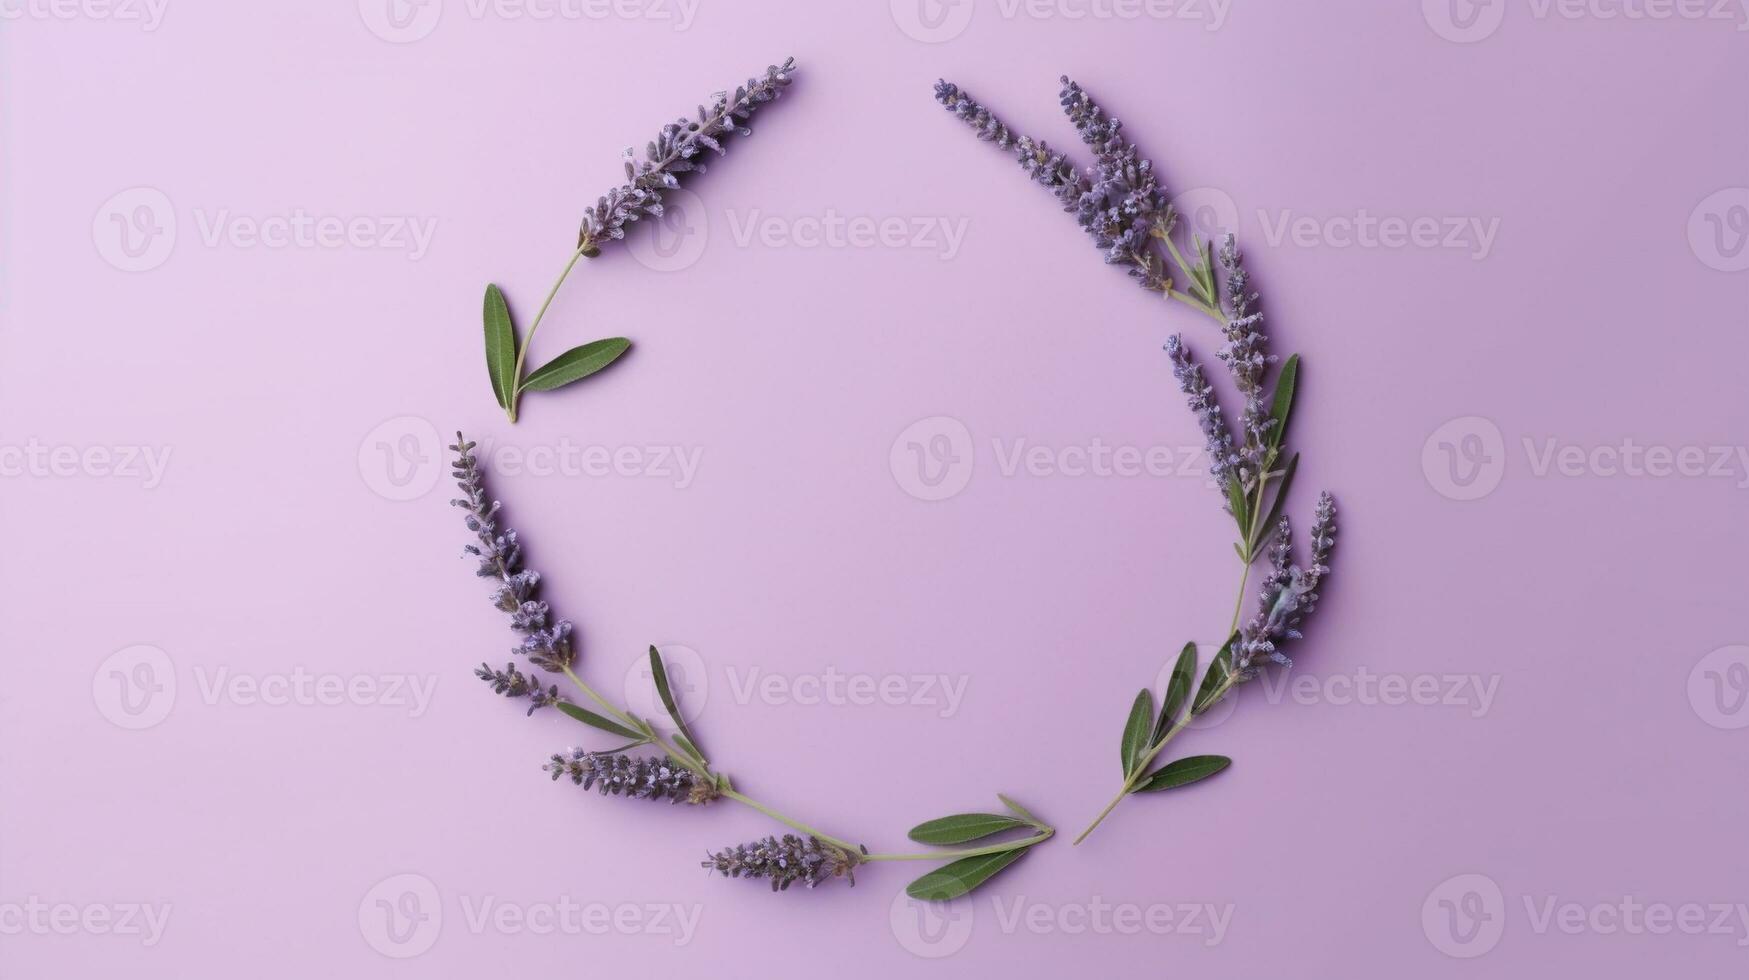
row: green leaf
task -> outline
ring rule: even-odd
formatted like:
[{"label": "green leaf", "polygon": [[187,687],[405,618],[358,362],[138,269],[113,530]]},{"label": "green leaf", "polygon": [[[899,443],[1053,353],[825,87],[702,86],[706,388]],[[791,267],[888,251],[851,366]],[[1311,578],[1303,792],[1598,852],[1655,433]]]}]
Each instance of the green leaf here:
[{"label": "green leaf", "polygon": [[497,284],[489,284],[485,292],[483,313],[486,361],[493,391],[499,406],[508,410],[515,385],[514,371],[517,354],[517,340],[514,327],[503,295]]},{"label": "green leaf", "polygon": [[1162,710],[1149,744],[1158,744],[1170,728],[1183,706],[1196,672],[1198,652],[1194,641],[1185,645],[1172,671],[1164,698]]},{"label": "green leaf", "polygon": [[1239,638],[1236,632],[1221,648],[1211,663],[1205,674],[1192,708],[1192,716],[1200,715],[1220,699],[1216,692],[1220,692],[1232,670],[1231,665],[1232,659],[1231,646]]},{"label": "green leaf", "polygon": [[570,349],[546,364],[532,371],[522,383],[521,390],[547,391],[559,388],[589,376],[605,368],[630,348],[630,341],[624,338],[610,338],[595,341]]},{"label": "green leaf", "polygon": [[1148,737],[1153,725],[1153,699],[1150,691],[1144,688],[1138,694],[1127,717],[1121,740],[1121,760],[1125,777],[1134,772],[1137,761],[1149,746]]},{"label": "green leaf", "polygon": [[666,671],[656,647],[652,645],[649,649],[649,656],[653,680],[660,699],[679,731],[681,737],[690,748],[688,748],[701,762],[706,761],[697,746],[697,742],[680,713],[672,693]]},{"label": "green leaf", "polygon": [[911,898],[928,901],[948,901],[968,893],[1023,856],[1031,847],[1023,847],[1012,850],[960,859],[931,871],[912,882],[905,890]]},{"label": "green leaf", "polygon": [[1008,796],[998,793],[998,798],[1017,816],[1024,821],[1034,826],[1044,828],[1046,825],[1028,810]]},{"label": "green leaf", "polygon": [[1227,488],[1230,509],[1237,523],[1242,538],[1249,538],[1250,523],[1248,517],[1248,503],[1243,489],[1238,479],[1229,478],[1227,482]]},{"label": "green leaf", "polygon": [[1295,452],[1281,471],[1270,510],[1266,519],[1255,531],[1255,537],[1251,545],[1251,550],[1254,555],[1269,539],[1277,527],[1297,466],[1300,454]]},{"label": "green leaf", "polygon": [[925,822],[911,829],[908,836],[918,843],[937,845],[950,845],[981,839],[1004,831],[1026,826],[1027,822],[1006,815],[975,813],[967,813],[948,816]]},{"label": "green leaf", "polygon": [[556,705],[560,711],[571,717],[588,725],[624,738],[642,741],[646,740],[644,735],[609,719],[568,702],[560,702]]},{"label": "green leaf", "polygon": [[1223,771],[1231,764],[1230,758],[1216,755],[1203,755],[1178,759],[1156,771],[1133,789],[1132,793],[1158,792],[1194,783]]},{"label": "green leaf", "polygon": [[708,765],[708,761],[697,747],[685,735],[675,734],[674,739],[680,749],[702,765]]},{"label": "green leaf", "polygon": [[1289,357],[1280,370],[1273,395],[1271,414],[1276,423],[1271,433],[1270,442],[1271,447],[1280,446],[1284,437],[1296,390],[1299,355],[1295,354]]}]

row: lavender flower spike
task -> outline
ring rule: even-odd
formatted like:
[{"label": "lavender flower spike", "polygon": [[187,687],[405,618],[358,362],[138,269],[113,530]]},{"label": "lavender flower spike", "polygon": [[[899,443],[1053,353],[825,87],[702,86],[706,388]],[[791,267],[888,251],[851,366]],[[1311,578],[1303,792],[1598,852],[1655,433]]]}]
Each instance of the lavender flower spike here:
[{"label": "lavender flower spike", "polygon": [[1014,133],[987,109],[954,84],[941,80],[935,84],[935,98],[945,108],[974,130],[979,139],[995,143],[999,148],[1011,152],[1028,175],[1037,182],[1051,189],[1066,211],[1075,211],[1091,186],[1064,154],[1051,149],[1047,143]]},{"label": "lavender flower spike", "polygon": [[579,232],[578,249],[586,255],[597,255],[602,244],[625,237],[625,225],[644,216],[659,217],[663,214],[661,191],[679,187],[680,174],[705,171],[702,151],[724,154],[723,138],[731,133],[742,136],[752,135],[746,123],[760,106],[776,100],[791,81],[796,66],[793,57],[779,65],[769,66],[762,77],[752,78],[732,92],[715,92],[709,106],[698,106],[696,121],[683,116],[663,126],[655,139],[646,146],[645,160],[637,160],[630,148],[626,152],[625,164],[626,182],[603,196],[594,207],[586,208]]},{"label": "lavender flower spike", "polygon": [[1226,344],[1218,355],[1227,366],[1244,401],[1240,425],[1243,432],[1243,483],[1249,488],[1251,481],[1261,473],[1275,421],[1272,417],[1263,384],[1268,365],[1277,359],[1268,352],[1268,337],[1262,330],[1263,314],[1256,304],[1258,297],[1250,288],[1249,278],[1234,236],[1229,233],[1225,237],[1219,253],[1220,263],[1227,273],[1228,315],[1224,332]]},{"label": "lavender flower spike", "polygon": [[1234,451],[1233,440],[1215,397],[1212,386],[1208,383],[1200,365],[1196,363],[1183,343],[1181,335],[1171,335],[1165,346],[1173,365],[1173,373],[1198,420],[1206,440],[1206,449],[1210,462],[1210,474],[1225,495],[1231,477],[1232,469],[1238,458]]},{"label": "lavender flower spike", "polygon": [[1162,292],[1169,288],[1169,274],[1163,259],[1150,249],[1150,237],[1170,231],[1170,203],[1160,186],[1151,161],[1141,156],[1135,144],[1122,139],[1121,122],[1108,116],[1077,83],[1063,75],[1060,103],[1084,142],[1094,149],[1096,160],[1092,178],[1075,207],[1078,223],[1092,236],[1110,264],[1130,265],[1130,275],[1151,291]]},{"label": "lavender flower spike", "polygon": [[[497,500],[488,502],[483,485],[483,477],[473,451],[477,444],[465,441],[458,431],[456,444],[449,447],[456,455],[452,470],[462,496],[450,502],[466,511],[465,524],[478,540],[463,550],[478,561],[477,575],[497,580],[491,598],[494,605],[509,615],[511,627],[522,637],[514,652],[526,657],[531,665],[555,673],[566,670],[575,660],[571,622],[552,619],[547,603],[538,599],[539,573],[523,566],[516,531],[506,528],[500,533],[495,518],[501,506]],[[536,698],[535,708],[559,699],[555,692],[543,696],[539,684],[519,683],[514,669],[501,678],[488,667],[481,676],[505,696]]]},{"label": "lavender flower spike", "polygon": [[1253,679],[1264,662],[1291,667],[1293,662],[1277,649],[1279,642],[1301,639],[1300,625],[1314,610],[1319,597],[1316,589],[1329,570],[1328,561],[1335,536],[1335,505],[1330,493],[1320,493],[1311,532],[1311,552],[1308,566],[1303,568],[1292,563],[1291,534],[1287,518],[1282,518],[1271,554],[1272,568],[1259,593],[1260,611],[1244,626],[1232,651],[1232,666],[1241,681]]},{"label": "lavender flower spike", "polygon": [[542,768],[550,773],[553,781],[567,775],[573,783],[587,789],[598,786],[600,794],[701,805],[719,797],[720,793],[714,785],[697,779],[693,772],[662,758],[633,758],[609,752],[594,752],[573,748],[562,754],[554,754]]},{"label": "lavender flower spike", "polygon": [[770,879],[772,892],[785,890],[799,881],[811,889],[832,878],[843,877],[853,886],[856,857],[812,835],[804,839],[787,833],[781,839],[771,837],[711,853],[702,866],[730,878]]}]

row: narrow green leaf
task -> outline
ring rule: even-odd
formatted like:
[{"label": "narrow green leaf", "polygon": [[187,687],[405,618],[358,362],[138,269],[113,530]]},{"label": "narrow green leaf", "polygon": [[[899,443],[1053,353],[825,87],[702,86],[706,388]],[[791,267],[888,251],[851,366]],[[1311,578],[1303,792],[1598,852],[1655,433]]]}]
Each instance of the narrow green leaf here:
[{"label": "narrow green leaf", "polygon": [[626,338],[609,338],[588,343],[571,349],[531,372],[521,385],[521,389],[541,391],[552,390],[585,378],[607,367],[632,346]]},{"label": "narrow green leaf", "polygon": [[685,735],[675,734],[674,740],[680,749],[702,765],[708,765],[708,761],[697,747]]},{"label": "narrow green leaf", "polygon": [[1158,744],[1170,728],[1183,706],[1196,672],[1198,652],[1194,641],[1185,645],[1172,671],[1164,698],[1162,710],[1149,744]]},{"label": "narrow green leaf", "polygon": [[1150,690],[1144,689],[1138,693],[1124,726],[1120,748],[1124,775],[1128,777],[1134,771],[1137,761],[1149,746],[1148,737],[1153,725],[1153,698]]},{"label": "narrow green leaf", "polygon": [[1300,453],[1295,452],[1290,458],[1282,470],[1277,483],[1271,508],[1264,522],[1255,529],[1255,535],[1251,547],[1252,554],[1256,554],[1269,539],[1276,529],[1296,471]]},{"label": "narrow green leaf", "polygon": [[489,284],[486,289],[483,310],[486,362],[494,395],[501,408],[509,408],[511,394],[515,389],[514,371],[517,354],[517,338],[504,296],[496,284]]},{"label": "narrow green leaf", "polygon": [[911,829],[908,836],[918,843],[937,845],[950,845],[981,839],[1004,831],[1026,826],[1026,822],[1006,815],[975,813],[953,815],[924,822]]},{"label": "narrow green leaf", "polygon": [[1239,638],[1236,632],[1221,648],[1205,673],[1192,708],[1192,716],[1200,715],[1220,699],[1217,694],[1223,686],[1231,672],[1231,646]]},{"label": "narrow green leaf", "polygon": [[1237,523],[1241,536],[1248,539],[1250,526],[1248,515],[1248,501],[1238,479],[1229,479],[1227,483],[1227,489],[1229,500],[1229,507]]},{"label": "narrow green leaf", "polygon": [[1275,421],[1275,425],[1270,435],[1270,443],[1272,447],[1280,446],[1284,438],[1296,391],[1299,354],[1294,354],[1289,357],[1280,370],[1273,395],[1271,414]]},{"label": "narrow green leaf", "polygon": [[557,706],[561,712],[579,721],[596,728],[629,739],[644,741],[645,735],[569,702],[559,702]]},{"label": "narrow green leaf", "polygon": [[1024,847],[1012,850],[960,859],[933,870],[912,882],[905,890],[911,898],[928,901],[948,901],[968,893],[1023,856],[1030,848]]},{"label": "narrow green leaf", "polygon": [[1182,758],[1174,761],[1156,771],[1133,789],[1132,793],[1158,792],[1194,783],[1223,771],[1231,764],[1230,758],[1216,755],[1203,755]]},{"label": "narrow green leaf", "polygon": [[656,647],[652,645],[649,649],[649,656],[653,680],[661,701],[686,743],[693,747],[688,750],[695,754],[701,762],[706,760],[697,747],[697,742],[680,713],[673,695],[665,669]]},{"label": "narrow green leaf", "polygon": [[1046,826],[1041,820],[1020,804],[1008,796],[998,793],[998,798],[1018,817],[1028,823],[1041,828]]}]

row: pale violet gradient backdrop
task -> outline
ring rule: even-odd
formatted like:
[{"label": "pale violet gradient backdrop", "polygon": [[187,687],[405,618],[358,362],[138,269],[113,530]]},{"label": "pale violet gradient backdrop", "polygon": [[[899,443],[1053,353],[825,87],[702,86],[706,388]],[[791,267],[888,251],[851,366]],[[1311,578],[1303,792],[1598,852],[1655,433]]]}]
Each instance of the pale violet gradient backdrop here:
[{"label": "pale violet gradient backdrop", "polygon": [[[579,4],[5,0],[3,45],[4,329],[0,334],[0,491],[9,530],[0,569],[0,973],[8,977],[663,975],[1355,976],[1738,975],[1749,961],[1742,763],[1749,743],[1744,356],[1749,350],[1749,39],[1738,4],[1011,0]],[[1160,462],[1199,439],[1158,348],[1173,330],[1210,355],[1212,327],[1129,286],[1039,188],[930,100],[938,75],[957,80],[1023,130],[1078,148],[1054,101],[1068,71],[1120,116],[1204,222],[1238,223],[1281,350],[1304,353],[1296,518],[1329,486],[1344,514],[1333,583],[1297,655],[1301,694],[1250,689],[1229,720],[1182,738],[1183,751],[1231,754],[1233,770],[1198,788],[1126,803],[1084,847],[1053,841],[945,917],[894,902],[916,867],[868,867],[854,887],[778,895],[702,872],[704,852],[775,829],[753,811],[609,801],[545,780],[538,763],[568,743],[604,744],[556,713],[528,719],[468,676],[481,659],[504,661],[510,636],[465,562],[436,441],[459,427],[492,445],[493,487],[583,641],[582,673],[618,695],[651,643],[670,645],[704,742],[745,791],[886,851],[917,821],[1014,795],[1071,833],[1114,791],[1123,710],[1187,639],[1218,640],[1236,587],[1229,528],[1202,476]],[[634,354],[587,385],[530,399],[515,429],[493,408],[480,358],[479,294],[495,280],[525,323],[570,249],[581,207],[620,178],[619,152],[709,93],[791,53],[802,62],[797,83],[693,190],[679,221],[585,266],[554,303],[538,355],[605,334],[634,338]],[[1077,465],[1096,446],[1156,451],[1151,472],[1099,475]],[[328,220],[326,235],[281,236],[296,217]]]}]

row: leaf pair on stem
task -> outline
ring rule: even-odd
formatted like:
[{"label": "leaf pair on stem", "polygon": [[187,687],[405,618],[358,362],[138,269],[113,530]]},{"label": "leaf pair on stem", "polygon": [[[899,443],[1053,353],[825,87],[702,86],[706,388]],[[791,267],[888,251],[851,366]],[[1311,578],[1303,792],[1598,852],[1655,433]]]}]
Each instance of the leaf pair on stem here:
[{"label": "leaf pair on stem", "polygon": [[524,375],[527,349],[552,298],[550,293],[525,338],[519,338],[502,291],[495,283],[486,288],[483,311],[486,363],[494,396],[513,424],[517,420],[520,397],[525,391],[549,391],[574,383],[598,372],[617,360],[631,345],[626,338],[608,338],[573,347],[552,360]]}]

